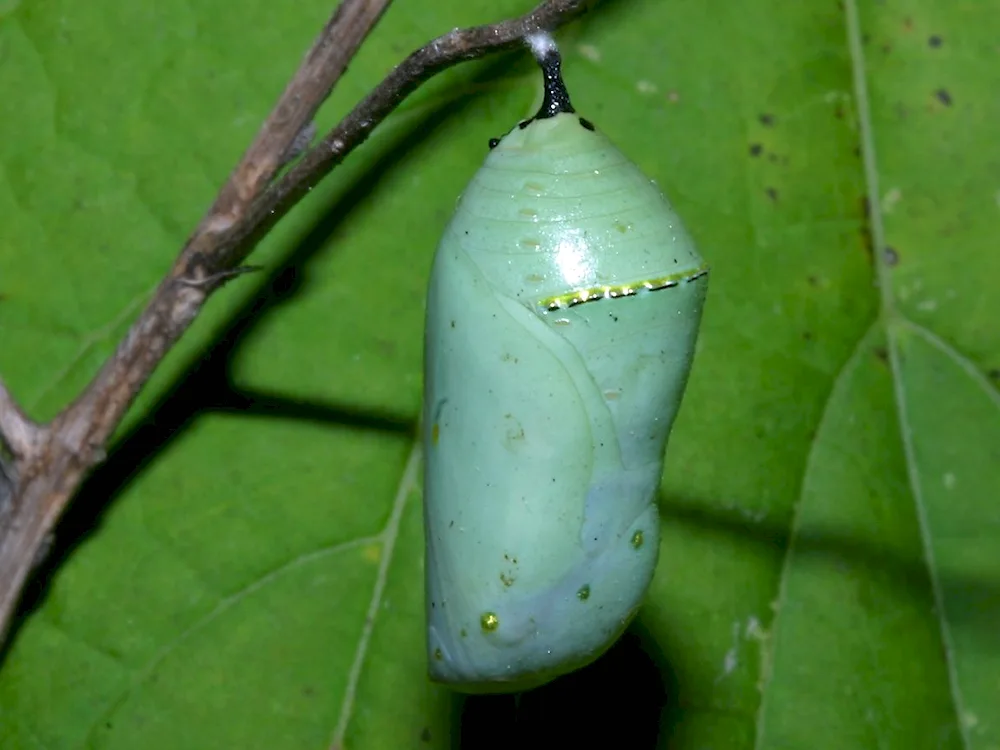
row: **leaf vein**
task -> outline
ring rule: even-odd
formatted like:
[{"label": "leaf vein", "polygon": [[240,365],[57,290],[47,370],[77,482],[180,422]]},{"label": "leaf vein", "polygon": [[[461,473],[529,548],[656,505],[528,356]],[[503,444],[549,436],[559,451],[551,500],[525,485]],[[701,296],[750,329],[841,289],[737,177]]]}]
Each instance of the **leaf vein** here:
[{"label": "leaf vein", "polygon": [[352,717],[357,690],[378,612],[384,593],[406,502],[416,485],[421,456],[420,442],[416,441],[412,448],[400,481],[387,524],[378,537],[383,546],[379,567],[371,598],[348,678],[338,720],[330,744],[331,750],[337,750],[343,747],[343,740]]}]

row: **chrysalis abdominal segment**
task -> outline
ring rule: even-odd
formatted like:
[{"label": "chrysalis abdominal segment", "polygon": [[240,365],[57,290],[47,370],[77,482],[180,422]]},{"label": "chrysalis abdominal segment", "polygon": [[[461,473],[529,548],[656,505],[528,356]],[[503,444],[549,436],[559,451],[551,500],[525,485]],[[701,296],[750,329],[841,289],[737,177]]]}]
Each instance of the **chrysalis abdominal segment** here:
[{"label": "chrysalis abdominal segment", "polygon": [[538,113],[491,142],[486,161],[467,187],[435,256],[428,296],[425,349],[424,496],[429,671],[433,679],[465,692],[513,692],[536,686],[593,661],[615,641],[640,606],[657,562],[660,529],[656,501],[666,444],[688,377],[707,286],[707,268],[677,214],[651,181],[591,123],[575,114],[561,77],[559,55],[550,37],[536,37],[531,44],[545,76],[545,99]]}]

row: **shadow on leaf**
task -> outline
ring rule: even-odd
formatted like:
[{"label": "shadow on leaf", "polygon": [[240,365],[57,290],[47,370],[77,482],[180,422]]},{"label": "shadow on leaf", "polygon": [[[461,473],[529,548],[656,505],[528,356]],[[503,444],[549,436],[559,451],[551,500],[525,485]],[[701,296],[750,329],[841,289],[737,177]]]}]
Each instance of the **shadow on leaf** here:
[{"label": "shadow on leaf", "polygon": [[677,686],[666,656],[644,627],[641,614],[613,647],[593,664],[533,690],[521,694],[456,697],[460,724],[454,733],[460,748],[503,747],[511,748],[604,747],[655,748],[661,736],[669,734],[672,716],[676,715]]},{"label": "shadow on leaf", "polygon": [[[880,584],[907,595],[922,605],[933,607],[932,585],[927,563],[921,556],[906,557],[852,537],[848,531],[831,528],[799,528],[794,537],[794,549],[798,566],[835,563],[843,569],[843,575],[857,578],[857,568],[864,569],[864,579],[879,580]],[[669,504],[660,498],[661,522],[666,525],[680,525],[721,537],[720,544],[765,546],[773,550],[778,559],[783,560],[793,542],[790,520],[783,517],[751,523],[740,511],[725,507],[716,499],[673,498]],[[996,624],[989,615],[992,610],[987,606],[976,606],[975,601],[995,601],[1000,599],[1000,573],[983,571],[981,575],[972,576],[942,568],[936,571],[937,582],[943,590],[960,595],[969,605],[963,606],[953,599],[954,609],[948,614],[952,621],[979,628],[985,638],[995,639]]]}]

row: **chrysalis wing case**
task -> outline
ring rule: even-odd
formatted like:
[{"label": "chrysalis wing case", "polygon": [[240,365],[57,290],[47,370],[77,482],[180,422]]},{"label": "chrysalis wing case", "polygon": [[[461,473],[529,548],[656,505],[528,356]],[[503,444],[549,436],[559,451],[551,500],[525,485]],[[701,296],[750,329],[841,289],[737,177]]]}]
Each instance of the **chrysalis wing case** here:
[{"label": "chrysalis wing case", "polygon": [[424,418],[426,571],[430,677],[465,692],[512,692],[531,688],[593,661],[615,641],[638,609],[655,569],[660,538],[656,499],[666,443],[688,376],[707,286],[707,268],[674,210],[653,183],[592,124],[574,113],[561,78],[558,50],[547,38],[533,45],[546,77],[546,98],[538,114],[498,140],[466,190],[438,248],[430,282],[426,328]]}]

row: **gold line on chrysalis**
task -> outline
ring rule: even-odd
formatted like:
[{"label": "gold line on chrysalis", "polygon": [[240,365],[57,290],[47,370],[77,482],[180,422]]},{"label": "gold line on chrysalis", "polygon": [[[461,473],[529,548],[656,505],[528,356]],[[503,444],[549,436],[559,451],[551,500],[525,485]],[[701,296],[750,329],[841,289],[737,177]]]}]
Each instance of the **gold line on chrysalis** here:
[{"label": "gold line on chrysalis", "polygon": [[708,275],[709,270],[707,266],[703,266],[693,273],[669,275],[622,285],[590,287],[542,299],[539,304],[546,312],[550,312],[604,299],[613,299],[634,296],[641,291],[657,291],[678,286],[682,283],[691,282]]}]

